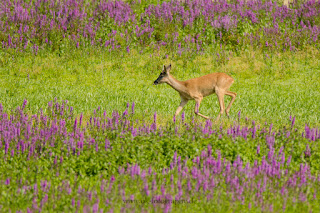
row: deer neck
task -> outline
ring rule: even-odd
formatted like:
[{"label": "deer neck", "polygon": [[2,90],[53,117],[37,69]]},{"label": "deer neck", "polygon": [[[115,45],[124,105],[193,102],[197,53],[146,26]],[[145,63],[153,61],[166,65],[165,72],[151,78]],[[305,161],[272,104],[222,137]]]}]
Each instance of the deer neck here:
[{"label": "deer neck", "polygon": [[176,79],[170,75],[169,76],[168,80],[167,84],[168,84],[174,89],[180,93],[187,93],[187,89],[183,83],[183,82]]}]

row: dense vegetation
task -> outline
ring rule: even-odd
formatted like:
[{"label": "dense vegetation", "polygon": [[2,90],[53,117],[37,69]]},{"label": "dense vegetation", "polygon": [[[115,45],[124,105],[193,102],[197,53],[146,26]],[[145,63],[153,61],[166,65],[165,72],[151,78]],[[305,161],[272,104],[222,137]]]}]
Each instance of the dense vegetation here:
[{"label": "dense vegetation", "polygon": [[289,8],[275,1],[230,1],[193,0],[179,1],[164,1],[156,5],[146,1],[130,1],[126,2],[120,1],[80,1],[68,0],[56,1],[52,0],[46,1],[17,1],[5,0],[1,6],[1,35],[3,48],[10,48],[22,50],[32,49],[36,55],[39,50],[43,48],[49,51],[57,51],[63,54],[71,48],[81,48],[89,46],[99,46],[111,51],[125,50],[129,52],[133,48],[143,51],[150,48],[155,51],[165,46],[167,53],[180,55],[185,52],[191,52],[197,54],[205,50],[215,50],[220,48],[219,59],[230,51],[237,53],[244,48],[252,48],[267,51],[291,51],[300,50],[309,45],[314,45],[318,48],[320,4],[316,1],[311,1],[301,4],[294,4]]},{"label": "dense vegetation", "polygon": [[[179,212],[194,211],[222,212],[233,211],[300,212],[319,211],[320,123],[320,65],[319,61],[320,5],[319,1],[294,2],[287,7],[276,1],[212,1],[206,0],[160,1],[50,0],[46,1],[4,0],[0,5],[0,159],[0,209],[5,212],[34,212],[38,211],[91,212],[148,211]],[[163,65],[172,62],[174,76],[184,80],[213,72],[226,72],[236,80],[230,90],[239,93],[231,110],[231,119],[223,117],[219,122],[195,117],[193,113],[193,102],[188,104],[180,117],[172,119],[173,114],[180,101],[175,91],[165,86],[152,86]],[[219,111],[217,99],[214,95],[203,100],[200,111],[204,114],[214,118]]]}]

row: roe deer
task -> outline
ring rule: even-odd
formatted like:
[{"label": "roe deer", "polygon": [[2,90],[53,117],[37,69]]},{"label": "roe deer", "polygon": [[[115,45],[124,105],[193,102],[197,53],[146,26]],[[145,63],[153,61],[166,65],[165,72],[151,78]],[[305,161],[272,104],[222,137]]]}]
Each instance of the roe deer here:
[{"label": "roe deer", "polygon": [[[181,102],[174,115],[176,117],[189,100],[196,100],[195,111],[194,109],[195,114],[200,116],[206,119],[209,119],[209,117],[199,113],[200,104],[203,98],[212,94],[216,93],[219,101],[220,107],[220,112],[217,118],[218,121],[225,110],[227,117],[229,117],[229,111],[232,105],[235,100],[237,94],[228,90],[233,83],[234,82],[233,78],[224,73],[213,73],[200,77],[184,81],[177,80],[170,75],[171,64],[167,66],[164,65],[163,70],[153,84],[155,85],[163,83],[167,83],[174,89],[179,92],[181,98]],[[224,95],[231,96],[231,100],[227,108],[225,109],[224,100]]]}]

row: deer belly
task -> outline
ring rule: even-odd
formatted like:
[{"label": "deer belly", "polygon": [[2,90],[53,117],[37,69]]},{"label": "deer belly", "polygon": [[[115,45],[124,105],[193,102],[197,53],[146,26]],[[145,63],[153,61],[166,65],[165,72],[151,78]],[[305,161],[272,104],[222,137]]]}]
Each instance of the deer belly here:
[{"label": "deer belly", "polygon": [[206,90],[202,92],[203,97],[209,96],[210,95],[214,93],[215,93],[215,91],[211,89],[210,90]]},{"label": "deer belly", "polygon": [[179,92],[180,96],[187,100],[190,100],[195,99],[189,94],[180,92],[180,94]]}]

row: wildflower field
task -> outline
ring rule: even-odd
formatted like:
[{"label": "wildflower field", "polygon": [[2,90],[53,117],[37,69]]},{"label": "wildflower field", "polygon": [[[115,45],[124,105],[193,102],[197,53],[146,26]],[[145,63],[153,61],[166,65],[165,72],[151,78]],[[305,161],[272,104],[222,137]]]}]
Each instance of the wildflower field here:
[{"label": "wildflower field", "polygon": [[[282,1],[200,0],[145,1],[69,0],[2,0],[0,6],[0,212],[320,212],[320,206],[320,21],[320,1],[294,1],[285,7]],[[180,101],[179,94],[167,85],[152,86],[164,64],[172,64],[172,75],[181,81],[215,72],[225,72],[236,80],[230,89],[238,94],[231,110],[229,119],[224,115],[219,121],[203,119],[194,115],[194,102],[189,103],[177,118],[172,117]],[[219,111],[218,98],[213,94],[202,101],[200,112],[215,118]]]}]

